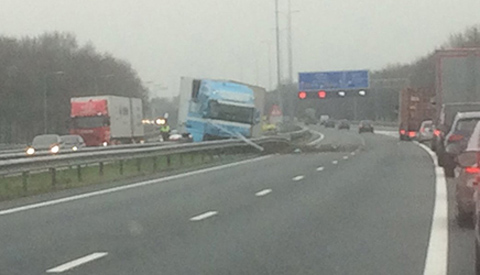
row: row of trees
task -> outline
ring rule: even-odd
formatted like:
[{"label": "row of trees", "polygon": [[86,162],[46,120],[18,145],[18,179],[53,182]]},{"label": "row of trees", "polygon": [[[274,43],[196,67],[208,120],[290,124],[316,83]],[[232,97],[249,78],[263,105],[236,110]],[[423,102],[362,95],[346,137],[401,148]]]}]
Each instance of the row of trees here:
[{"label": "row of trees", "polygon": [[426,55],[409,64],[398,64],[386,66],[384,69],[377,71],[372,74],[373,93],[374,99],[377,103],[375,111],[375,119],[393,120],[397,120],[398,98],[398,94],[401,89],[406,86],[415,87],[435,87],[435,50],[454,48],[463,48],[480,47],[480,31],[479,26],[468,27],[464,32],[452,34],[445,43]]},{"label": "row of trees", "polygon": [[130,64],[105,53],[99,53],[91,44],[79,45],[74,35],[67,33],[59,33],[55,32],[33,37],[16,38],[0,36],[0,143],[24,143],[29,141],[36,135],[44,132],[44,103],[46,98],[47,108],[47,132],[62,134],[68,131],[67,123],[69,118],[70,107],[69,102],[71,97],[98,95],[115,95],[141,98],[147,103],[148,91],[143,85],[135,70],[133,70]]}]

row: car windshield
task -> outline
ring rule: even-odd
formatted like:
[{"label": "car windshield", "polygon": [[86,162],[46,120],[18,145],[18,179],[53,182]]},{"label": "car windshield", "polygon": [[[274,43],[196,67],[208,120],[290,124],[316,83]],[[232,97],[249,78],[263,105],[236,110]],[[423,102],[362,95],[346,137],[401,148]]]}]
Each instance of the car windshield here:
[{"label": "car windshield", "polygon": [[252,123],[253,119],[254,109],[250,107],[246,107],[234,105],[221,104],[217,102],[212,102],[210,105],[209,118],[213,119],[217,119],[235,122],[246,123]]},{"label": "car windshield", "polygon": [[61,140],[66,144],[76,144],[80,142],[80,137],[75,135],[70,135],[66,136],[61,136]]},{"label": "car windshield", "polygon": [[90,117],[76,117],[72,119],[72,124],[74,129],[80,129],[97,128],[101,127],[108,126],[108,118],[103,116],[92,116]]},{"label": "car windshield", "polygon": [[480,121],[480,0],[0,0],[0,275],[60,274],[143,275],[169,274],[230,275],[275,275],[480,274],[480,152],[471,153],[468,163],[459,163],[468,141],[480,139],[480,124],[476,133],[475,124]]},{"label": "car windshield", "polygon": [[475,118],[463,119],[459,120],[456,126],[456,130],[458,131],[467,132],[471,133],[476,125],[480,120],[480,116],[479,118]]},{"label": "car windshield", "polygon": [[58,141],[58,136],[54,135],[42,135],[34,138],[32,144],[34,146],[51,145],[57,143]]}]

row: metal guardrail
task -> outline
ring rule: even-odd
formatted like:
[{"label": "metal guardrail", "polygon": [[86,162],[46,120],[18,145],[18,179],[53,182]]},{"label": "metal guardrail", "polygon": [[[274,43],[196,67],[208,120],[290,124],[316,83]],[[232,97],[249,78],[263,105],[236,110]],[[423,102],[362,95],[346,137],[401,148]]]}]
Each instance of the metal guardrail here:
[{"label": "metal guardrail", "polygon": [[[145,148],[163,146],[171,144],[175,144],[177,142],[153,142],[151,143],[146,143],[114,145],[93,147],[87,147],[81,148],[77,151],[73,151],[67,148],[61,149],[58,155],[71,154],[77,154],[83,152],[89,152],[104,151],[113,150],[126,149]],[[50,156],[51,154],[46,151],[37,152],[34,156],[27,156],[24,150],[15,149],[17,150],[12,150],[4,152],[0,152],[0,160],[16,159],[21,158],[34,158],[42,156]],[[25,146],[23,149],[27,148]]]},{"label": "metal guardrail", "polygon": [[309,133],[309,129],[303,126],[299,126],[302,128],[300,130],[292,132],[280,133],[277,134],[278,136],[286,138],[290,140],[291,141],[295,140],[304,136],[308,133]]},{"label": "metal guardrail", "polygon": [[[53,178],[55,175],[55,170],[64,167],[76,167],[81,168],[81,166],[97,163],[102,167],[103,163],[136,159],[140,159],[152,157],[165,156],[188,153],[197,153],[202,152],[210,154],[219,154],[229,150],[234,151],[240,148],[244,148],[255,149],[243,141],[230,139],[230,140],[211,141],[199,143],[179,144],[145,148],[138,148],[130,150],[123,150],[99,151],[95,152],[48,156],[43,157],[15,159],[0,161],[0,175],[4,176],[12,174],[27,174],[32,171],[39,170],[49,170],[52,174]],[[276,136],[252,139],[251,141],[261,146],[272,146],[280,144],[289,144],[288,138]],[[53,183],[56,180],[52,179]]]},{"label": "metal guardrail", "polygon": [[[137,171],[140,172],[142,166],[142,162],[145,161],[152,164],[151,170],[157,171],[159,163],[162,158],[166,160],[167,166],[170,166],[172,156],[177,156],[183,166],[183,159],[188,155],[196,154],[201,155],[202,160],[206,157],[211,159],[215,156],[221,157],[223,155],[244,153],[259,152],[258,147],[264,147],[262,153],[268,153],[287,148],[291,145],[291,141],[309,133],[308,129],[304,128],[297,131],[275,136],[268,136],[251,139],[246,142],[240,139],[234,139],[211,141],[196,143],[181,143],[158,146],[141,146],[137,148],[121,148],[88,152],[84,151],[71,154],[40,156],[33,158],[21,158],[4,160],[0,160],[0,177],[17,176],[21,176],[23,195],[28,194],[30,174],[46,172],[50,174],[50,185],[52,189],[56,189],[57,181],[57,171],[67,169],[76,168],[77,179],[80,183],[83,177],[82,170],[86,167],[94,165],[98,167],[98,174],[102,177],[105,164],[113,164],[118,167],[118,172],[121,176],[124,172],[124,162],[131,160],[136,160]],[[257,144],[252,147],[253,143]]]}]

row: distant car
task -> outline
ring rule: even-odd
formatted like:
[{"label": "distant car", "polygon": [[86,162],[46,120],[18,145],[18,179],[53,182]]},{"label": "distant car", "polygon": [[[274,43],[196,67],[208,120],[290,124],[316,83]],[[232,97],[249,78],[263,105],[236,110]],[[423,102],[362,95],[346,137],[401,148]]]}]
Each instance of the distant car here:
[{"label": "distant car", "polygon": [[320,125],[325,125],[325,123],[329,120],[329,116],[327,115],[321,115],[320,118]]},{"label": "distant car", "polygon": [[350,128],[350,122],[349,124],[348,120],[343,119],[345,120],[340,120],[338,125],[338,129],[341,130],[341,129],[345,129],[349,130]]},{"label": "distant car", "polygon": [[427,121],[423,121],[418,132],[416,137],[419,142],[423,142],[430,141],[433,139],[433,121],[431,120],[425,120]]},{"label": "distant car", "polygon": [[372,122],[367,120],[364,120],[359,123],[359,133],[368,132],[369,132],[373,133],[374,131],[373,123]]},{"label": "distant car", "polygon": [[335,128],[336,124],[334,120],[330,119],[328,119],[324,124],[325,128]]},{"label": "distant car", "polygon": [[65,135],[60,137],[63,143],[63,146],[68,149],[73,151],[77,151],[81,149],[86,146],[84,141],[82,137],[78,135]]},{"label": "distant car", "polygon": [[45,135],[41,135],[37,136],[33,139],[32,144],[27,147],[26,152],[27,155],[33,155],[37,153],[38,152],[48,152],[52,154],[57,154],[63,148],[63,144],[59,135],[51,134],[47,134]]},{"label": "distant car", "polygon": [[193,140],[191,135],[187,133],[181,134],[176,130],[172,130],[170,133],[168,141],[183,142],[192,142]]},{"label": "distant car", "polygon": [[446,177],[454,177],[454,170],[456,166],[454,159],[456,155],[452,153],[446,152],[447,145],[463,142],[469,139],[476,125],[480,120],[480,112],[460,112],[456,114],[456,115],[451,128],[445,138],[443,146],[444,150],[441,155],[437,147],[437,156],[443,165]]}]

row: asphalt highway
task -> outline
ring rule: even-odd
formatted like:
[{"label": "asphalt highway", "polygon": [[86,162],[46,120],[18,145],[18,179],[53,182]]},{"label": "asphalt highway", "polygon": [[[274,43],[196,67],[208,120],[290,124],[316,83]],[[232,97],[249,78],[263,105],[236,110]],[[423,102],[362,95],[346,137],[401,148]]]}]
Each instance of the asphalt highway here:
[{"label": "asphalt highway", "polygon": [[[360,134],[354,129],[346,131],[313,127],[326,136],[321,142],[353,145],[352,151],[315,153],[309,152],[268,156],[237,163],[146,182],[135,183],[127,188],[119,187],[53,201],[42,202],[21,208],[5,209],[0,203],[0,274],[191,274],[423,274],[430,240],[435,199],[435,174],[434,165],[428,153],[413,142],[400,142],[396,139],[382,134]],[[473,274],[473,251],[463,251],[473,248],[473,233],[449,222],[449,246],[455,253],[448,252],[448,274]]]}]

